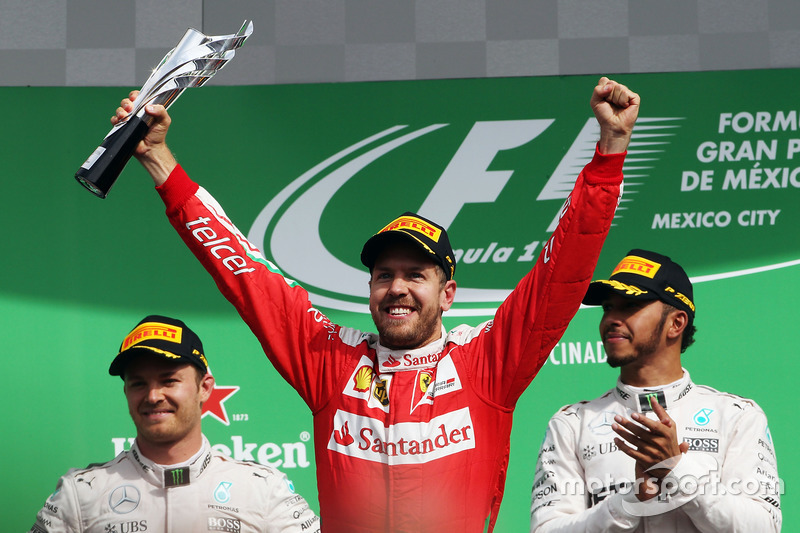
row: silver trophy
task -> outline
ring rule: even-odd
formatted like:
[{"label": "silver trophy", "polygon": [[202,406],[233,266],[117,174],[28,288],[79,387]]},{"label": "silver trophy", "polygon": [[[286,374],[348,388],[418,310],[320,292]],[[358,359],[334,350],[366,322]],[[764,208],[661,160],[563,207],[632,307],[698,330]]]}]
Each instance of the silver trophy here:
[{"label": "silver trophy", "polygon": [[160,104],[167,108],[176,101],[186,88],[202,86],[234,57],[236,51],[253,32],[253,22],[246,20],[236,34],[217,36],[208,36],[192,28],[188,29],[174,49],[168,52],[142,87],[132,110],[126,118],[115,125],[106,136],[101,144],[78,170],[75,176],[76,180],[98,197],[104,199],[148,130],[153,118],[145,114],[145,105]]}]

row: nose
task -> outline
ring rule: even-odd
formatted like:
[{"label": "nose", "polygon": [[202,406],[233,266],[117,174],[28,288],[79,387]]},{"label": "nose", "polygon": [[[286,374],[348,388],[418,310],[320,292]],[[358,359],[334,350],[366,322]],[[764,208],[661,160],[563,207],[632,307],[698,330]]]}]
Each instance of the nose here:
[{"label": "nose", "polygon": [[395,296],[401,296],[407,294],[407,285],[405,281],[402,277],[398,276],[393,279],[388,291],[390,295]]},{"label": "nose", "polygon": [[600,322],[600,328],[601,332],[605,329],[611,326],[619,326],[622,322],[621,315],[612,310],[605,310]]},{"label": "nose", "polygon": [[152,385],[148,388],[146,397],[148,402],[154,404],[158,403],[160,401],[164,398],[162,390],[160,386],[156,385]]}]

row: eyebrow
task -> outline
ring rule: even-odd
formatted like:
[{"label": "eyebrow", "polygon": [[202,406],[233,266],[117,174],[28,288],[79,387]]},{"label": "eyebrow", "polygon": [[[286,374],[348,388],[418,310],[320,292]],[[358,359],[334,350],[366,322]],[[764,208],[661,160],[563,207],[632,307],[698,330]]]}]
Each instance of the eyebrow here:
[{"label": "eyebrow", "polygon": [[416,261],[412,262],[409,262],[402,266],[397,267],[393,266],[379,266],[377,265],[373,267],[373,271],[379,271],[383,272],[388,271],[395,271],[399,270],[404,271],[423,271],[431,267],[436,268],[435,264],[422,261]]},{"label": "eyebrow", "polygon": [[[178,373],[178,369],[174,370],[168,370],[157,374],[156,378],[162,378],[174,376]],[[126,377],[126,381],[129,380],[137,380],[135,379],[141,380],[145,379],[142,374],[128,374]]]}]

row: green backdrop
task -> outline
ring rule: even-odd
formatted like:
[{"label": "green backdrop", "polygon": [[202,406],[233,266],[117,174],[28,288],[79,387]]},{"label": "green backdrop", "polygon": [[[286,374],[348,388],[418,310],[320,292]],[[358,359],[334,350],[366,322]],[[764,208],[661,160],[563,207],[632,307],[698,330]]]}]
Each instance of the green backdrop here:
[{"label": "green backdrop", "polygon": [[[552,221],[596,139],[588,101],[596,77],[564,77],[203,88],[186,92],[172,110],[170,145],[189,173],[219,199],[232,219],[288,273],[313,291],[333,321],[370,330],[371,319],[358,311],[365,303],[367,275],[340,288],[336,272],[356,269],[362,241],[399,212],[421,209],[435,218],[444,217],[461,260],[456,275],[459,304],[445,324],[479,323],[524,273],[547,240]],[[134,434],[118,378],[107,376],[107,367],[124,335],[146,314],[157,313],[181,317],[202,337],[220,392],[203,423],[210,442],[234,455],[278,464],[316,508],[311,415],[294,391],[271,369],[257,342],[166,222],[162,205],[141,167],[131,163],[105,201],[96,199],[71,178],[109,129],[108,119],[128,88],[0,88],[4,109],[0,284],[5,404],[0,454],[6,479],[0,491],[5,506],[3,530],[24,530],[67,468],[110,459]],[[795,69],[740,72],[628,75],[619,79],[641,94],[643,101],[634,144],[626,164],[626,192],[596,274],[605,277],[629,248],[645,247],[673,256],[695,278],[698,336],[683,360],[696,382],[755,399],[767,411],[784,484],[783,507],[786,532],[797,529],[794,478],[799,468],[792,451],[798,436],[788,403],[797,369],[795,303],[800,296],[800,242],[796,231],[800,216],[800,140]],[[582,309],[517,408],[507,486],[497,531],[526,531],[535,460],[548,418],[562,405],[596,397],[613,385],[617,372],[607,367],[597,344],[598,309]]]}]

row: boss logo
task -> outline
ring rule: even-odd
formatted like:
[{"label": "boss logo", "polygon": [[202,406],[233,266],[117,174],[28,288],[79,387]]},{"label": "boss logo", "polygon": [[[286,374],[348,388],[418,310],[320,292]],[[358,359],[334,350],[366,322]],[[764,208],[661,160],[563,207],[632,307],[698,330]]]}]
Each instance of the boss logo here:
[{"label": "boss logo", "polygon": [[711,438],[697,438],[685,437],[683,441],[689,444],[689,450],[708,452],[719,452],[719,439]]},{"label": "boss logo", "polygon": [[218,517],[210,517],[208,520],[208,531],[221,531],[231,533],[237,533],[241,531],[241,523],[239,519]]}]

